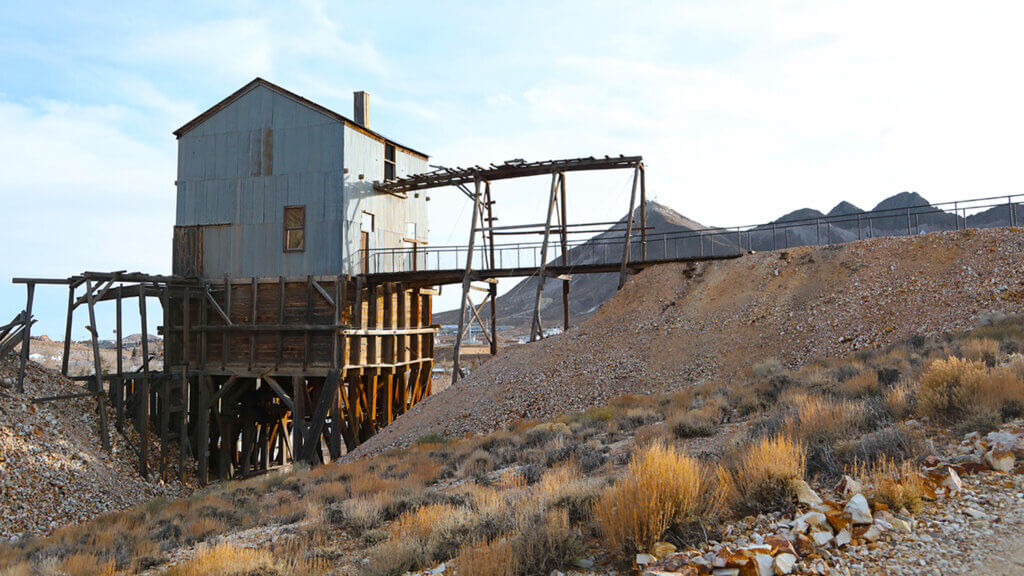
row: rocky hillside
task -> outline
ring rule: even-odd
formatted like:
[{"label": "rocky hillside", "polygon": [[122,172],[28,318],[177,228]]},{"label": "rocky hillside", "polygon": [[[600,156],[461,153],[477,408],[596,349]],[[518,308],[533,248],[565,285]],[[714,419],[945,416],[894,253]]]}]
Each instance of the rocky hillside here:
[{"label": "rocky hillside", "polygon": [[560,336],[507,350],[450,389],[427,399],[371,440],[362,450],[373,450],[408,443],[427,433],[454,434],[495,429],[519,418],[539,418],[593,407],[625,393],[648,393],[680,388],[711,379],[728,377],[752,358],[774,358],[795,366],[816,355],[836,356],[867,348],[874,348],[918,334],[931,334],[972,328],[984,314],[1024,311],[1024,231],[1014,227],[875,239],[821,248],[804,247],[697,265],[672,264],[651,268],[635,277],[588,321]]},{"label": "rocky hillside", "polygon": [[[166,483],[142,479],[132,465],[135,460],[132,445],[115,430],[111,429],[112,450],[108,453],[101,448],[98,431],[98,419],[94,401],[82,398],[56,402],[32,403],[33,398],[73,394],[85,391],[83,386],[33,362],[28,364],[24,393],[15,392],[16,362],[12,356],[0,361],[0,541],[51,532],[56,528],[84,521],[100,514],[128,508],[157,496],[179,497],[191,492],[190,488],[177,483]],[[108,408],[108,422],[114,422],[114,412]],[[160,454],[155,445],[150,451],[150,455]]]}]

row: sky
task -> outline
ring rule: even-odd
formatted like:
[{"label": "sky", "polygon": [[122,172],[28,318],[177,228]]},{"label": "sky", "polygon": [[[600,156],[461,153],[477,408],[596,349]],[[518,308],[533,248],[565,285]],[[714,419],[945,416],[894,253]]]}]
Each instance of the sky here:
[{"label": "sky", "polygon": [[[1024,4],[1017,2],[801,2],[422,2],[27,2],[1,1],[0,36],[0,325],[24,307],[24,289],[9,282],[15,276],[67,276],[89,269],[169,273],[177,144],[171,132],[258,75],[344,114],[351,114],[353,90],[371,93],[370,127],[449,166],[615,154],[644,155],[650,197],[708,226],[761,223],[802,206],[826,211],[843,199],[868,209],[889,195],[911,189],[936,202],[1022,191],[1019,163],[1024,154],[1024,75],[1020,74]],[[571,175],[567,182],[572,221],[615,220],[627,211],[630,174]],[[495,183],[496,206],[504,224],[541,221],[546,179]],[[432,193],[429,241],[434,245],[464,242],[469,226],[469,205],[456,190]],[[62,338],[66,292],[39,288],[35,332]],[[437,309],[454,298],[448,289]]]}]

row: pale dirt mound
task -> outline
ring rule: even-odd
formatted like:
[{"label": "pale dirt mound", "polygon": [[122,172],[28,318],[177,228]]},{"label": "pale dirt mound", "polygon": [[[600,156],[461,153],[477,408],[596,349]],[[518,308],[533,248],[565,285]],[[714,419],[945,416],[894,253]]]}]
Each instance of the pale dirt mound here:
[{"label": "pale dirt mound", "polygon": [[858,349],[885,345],[915,336],[974,328],[983,312],[1024,313],[1024,230],[1015,227],[876,239],[828,247],[805,247],[697,265],[666,265],[650,269],[634,278],[590,320],[558,337],[508,350],[453,387],[427,399],[370,440],[357,454],[408,444],[426,433],[453,435],[498,429],[521,417],[535,419],[583,410],[627,393],[650,393],[680,388],[701,380],[730,377],[745,367],[773,357],[793,367],[818,355],[841,356]]},{"label": "pale dirt mound", "polygon": [[[16,364],[12,357],[0,360],[0,539],[46,533],[58,527],[91,519],[102,513],[129,508],[157,496],[180,497],[192,492],[190,487],[174,482],[166,484],[141,478],[134,467],[137,459],[127,441],[113,428],[114,412],[108,408],[112,452],[102,451],[98,431],[98,417],[93,399],[79,399],[33,404],[31,398],[85,392],[85,387],[31,361],[27,367],[24,394],[15,392]],[[152,456],[160,453],[154,444],[149,451]],[[154,458],[150,466],[159,466]]]}]

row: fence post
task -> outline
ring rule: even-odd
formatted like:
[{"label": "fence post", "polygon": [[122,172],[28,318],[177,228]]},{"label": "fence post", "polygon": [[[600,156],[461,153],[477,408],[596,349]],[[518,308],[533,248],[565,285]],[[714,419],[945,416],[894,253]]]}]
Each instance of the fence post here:
[{"label": "fence post", "polygon": [[772,249],[773,251],[777,250],[776,230],[776,226],[775,222],[772,222]]},{"label": "fence post", "polygon": [[862,232],[861,215],[859,214],[857,215],[858,233],[858,240],[862,240]]},{"label": "fence post", "polygon": [[911,235],[911,214],[909,206],[907,209],[907,236]]},{"label": "fence post", "polygon": [[816,230],[816,245],[821,245],[820,230],[820,220],[816,218],[815,220]]}]

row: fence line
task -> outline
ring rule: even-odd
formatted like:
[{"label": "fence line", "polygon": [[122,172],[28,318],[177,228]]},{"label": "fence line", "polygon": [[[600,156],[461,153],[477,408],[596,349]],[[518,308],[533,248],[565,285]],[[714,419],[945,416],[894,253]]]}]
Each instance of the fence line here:
[{"label": "fence line", "polygon": [[[828,245],[875,237],[898,236],[971,227],[1018,226],[1024,213],[1024,194],[1018,194],[828,216],[772,222],[763,224],[725,228],[710,228],[646,234],[647,260],[669,260],[694,257],[722,256],[752,251],[766,251],[806,245]],[[417,270],[447,270],[464,268],[468,251],[465,245],[427,247],[371,249],[367,255],[371,272],[395,272]],[[493,249],[495,269],[539,268],[542,242],[521,242],[488,246],[475,246],[473,250],[474,268],[481,268],[481,264],[487,262]],[[567,241],[571,265],[621,263],[625,234],[603,237],[607,232],[588,239]],[[562,243],[556,238],[549,242],[547,257],[549,262],[561,263]],[[641,261],[640,232],[631,234],[630,262]],[[1005,206],[1006,212],[996,211],[986,221],[978,221],[979,212]]]}]

